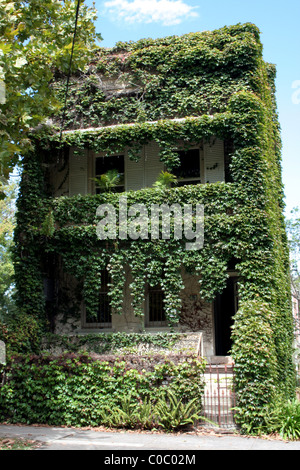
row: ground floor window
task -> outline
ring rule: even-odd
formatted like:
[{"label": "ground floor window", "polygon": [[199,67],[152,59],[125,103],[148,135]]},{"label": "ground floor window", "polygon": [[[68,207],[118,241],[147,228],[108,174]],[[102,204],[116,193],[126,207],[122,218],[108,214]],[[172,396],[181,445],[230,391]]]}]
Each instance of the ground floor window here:
[{"label": "ground floor window", "polygon": [[96,315],[88,315],[86,312],[85,319],[85,325],[83,325],[87,327],[104,328],[111,328],[112,322],[110,300],[108,293],[109,291],[109,275],[107,270],[101,270],[101,286],[98,295],[98,307]]},{"label": "ground floor window", "polygon": [[160,285],[153,287],[149,286],[147,294],[146,311],[145,319],[146,325],[144,326],[154,327],[165,326],[167,325],[165,312],[164,297],[164,293]]}]

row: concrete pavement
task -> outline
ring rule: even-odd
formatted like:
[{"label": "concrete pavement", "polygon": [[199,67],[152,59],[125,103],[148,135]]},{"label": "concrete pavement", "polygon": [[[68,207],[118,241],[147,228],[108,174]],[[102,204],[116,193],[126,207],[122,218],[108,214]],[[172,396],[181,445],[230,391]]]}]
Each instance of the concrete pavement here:
[{"label": "concrete pavement", "polygon": [[132,455],[142,455],[146,456],[145,451],[156,451],[156,455],[161,451],[187,452],[192,455],[190,451],[213,450],[300,450],[300,441],[294,442],[287,442],[279,440],[264,439],[225,434],[221,435],[186,433],[179,434],[145,433],[121,431],[115,432],[108,432],[91,429],[87,429],[59,427],[7,425],[1,424],[0,429],[0,438],[20,438],[38,441],[40,445],[38,450],[104,450],[103,458],[112,456],[114,451],[118,451],[118,455],[129,455],[131,450]]}]

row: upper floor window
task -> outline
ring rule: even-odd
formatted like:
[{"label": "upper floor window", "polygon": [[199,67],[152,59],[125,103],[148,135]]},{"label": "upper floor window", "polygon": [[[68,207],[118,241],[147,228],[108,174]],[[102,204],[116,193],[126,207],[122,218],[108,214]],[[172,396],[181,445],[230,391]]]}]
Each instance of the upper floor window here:
[{"label": "upper floor window", "polygon": [[95,177],[97,180],[95,187],[96,189],[96,194],[108,191],[123,192],[125,188],[124,176],[125,174],[124,155],[116,155],[112,156],[96,156],[95,161]]},{"label": "upper floor window", "polygon": [[201,181],[201,171],[200,156],[200,152],[199,148],[197,149],[192,149],[184,151],[178,151],[180,162],[180,166],[172,169],[172,173],[177,177],[178,185],[179,186],[191,184],[199,184]]}]

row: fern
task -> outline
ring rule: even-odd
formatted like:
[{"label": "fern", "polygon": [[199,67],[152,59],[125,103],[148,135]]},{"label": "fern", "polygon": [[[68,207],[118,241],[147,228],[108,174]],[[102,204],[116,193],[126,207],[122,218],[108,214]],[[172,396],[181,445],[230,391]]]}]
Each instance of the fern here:
[{"label": "fern", "polygon": [[131,394],[127,397],[124,397],[120,406],[110,409],[106,408],[105,419],[105,424],[111,427],[139,428],[146,429],[150,429],[154,427],[154,423],[153,406],[150,400],[146,400],[143,402],[138,402],[136,398],[132,398]]},{"label": "fern", "polygon": [[267,422],[267,432],[276,432],[280,434],[283,439],[292,440],[300,440],[300,403],[297,399],[292,401],[284,402],[280,402],[275,405],[273,409],[270,410],[266,420]]},{"label": "fern", "polygon": [[169,188],[173,185],[171,184],[177,184],[177,180],[176,176],[166,171],[162,171],[158,177],[157,181],[154,183],[153,187],[157,189],[164,189]]},{"label": "fern", "polygon": [[140,403],[138,408],[137,413],[139,424],[139,426],[143,429],[150,429],[154,427],[155,427],[155,417],[153,405],[149,399],[141,403]]},{"label": "fern", "polygon": [[178,399],[173,391],[167,391],[154,406],[150,399],[146,399],[142,402],[137,401],[137,399],[131,396],[124,397],[120,406],[106,409],[102,411],[102,424],[115,428],[130,428],[151,429],[160,426],[167,431],[173,431],[185,426],[192,424],[199,420],[205,420],[199,414],[199,399],[196,398],[184,404],[183,399]]},{"label": "fern", "polygon": [[158,420],[158,424],[168,431],[177,429],[185,426],[189,424],[193,424],[201,418],[198,412],[198,398],[193,399],[187,403],[183,403],[182,399],[178,400],[174,393],[169,391],[160,399],[156,406],[155,410]]},{"label": "fern", "polygon": [[116,170],[110,170],[106,172],[108,173],[103,174],[96,178],[92,178],[92,179],[96,184],[99,189],[104,192],[107,192],[111,191],[120,183],[121,177],[118,171]]}]

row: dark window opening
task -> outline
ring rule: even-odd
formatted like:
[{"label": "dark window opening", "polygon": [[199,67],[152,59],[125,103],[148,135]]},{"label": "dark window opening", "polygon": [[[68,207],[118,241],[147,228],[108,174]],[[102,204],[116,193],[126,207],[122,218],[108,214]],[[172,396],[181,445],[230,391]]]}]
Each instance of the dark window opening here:
[{"label": "dark window opening", "polygon": [[236,271],[237,269],[236,265],[240,262],[240,259],[236,258],[237,257],[232,257],[228,262],[227,267],[228,271]]},{"label": "dark window opening", "polygon": [[200,160],[200,156],[199,149],[192,149],[184,151],[179,151],[177,152],[179,156],[180,162],[180,166],[172,169],[172,173],[177,177],[178,182],[178,186],[186,185],[191,184],[197,184],[201,182]]},{"label": "dark window opening", "polygon": [[[100,179],[100,176],[109,173],[107,172],[116,171],[119,177],[117,183],[110,188],[115,192],[123,192],[125,189],[125,183],[124,174],[125,170],[124,159],[124,155],[116,155],[112,156],[96,157],[95,168],[95,177]],[[96,194],[104,191],[102,189],[96,185]]]},{"label": "dark window opening", "polygon": [[111,310],[110,299],[108,294],[109,290],[109,275],[106,269],[101,272],[101,285],[99,293],[98,302],[98,308],[96,316],[92,316],[86,315],[86,322],[87,324],[95,326],[110,327],[112,321],[111,314]]},{"label": "dark window opening", "polygon": [[164,303],[164,293],[160,286],[150,287],[149,285],[148,292],[148,317],[147,326],[165,326],[166,324],[165,308]]}]

